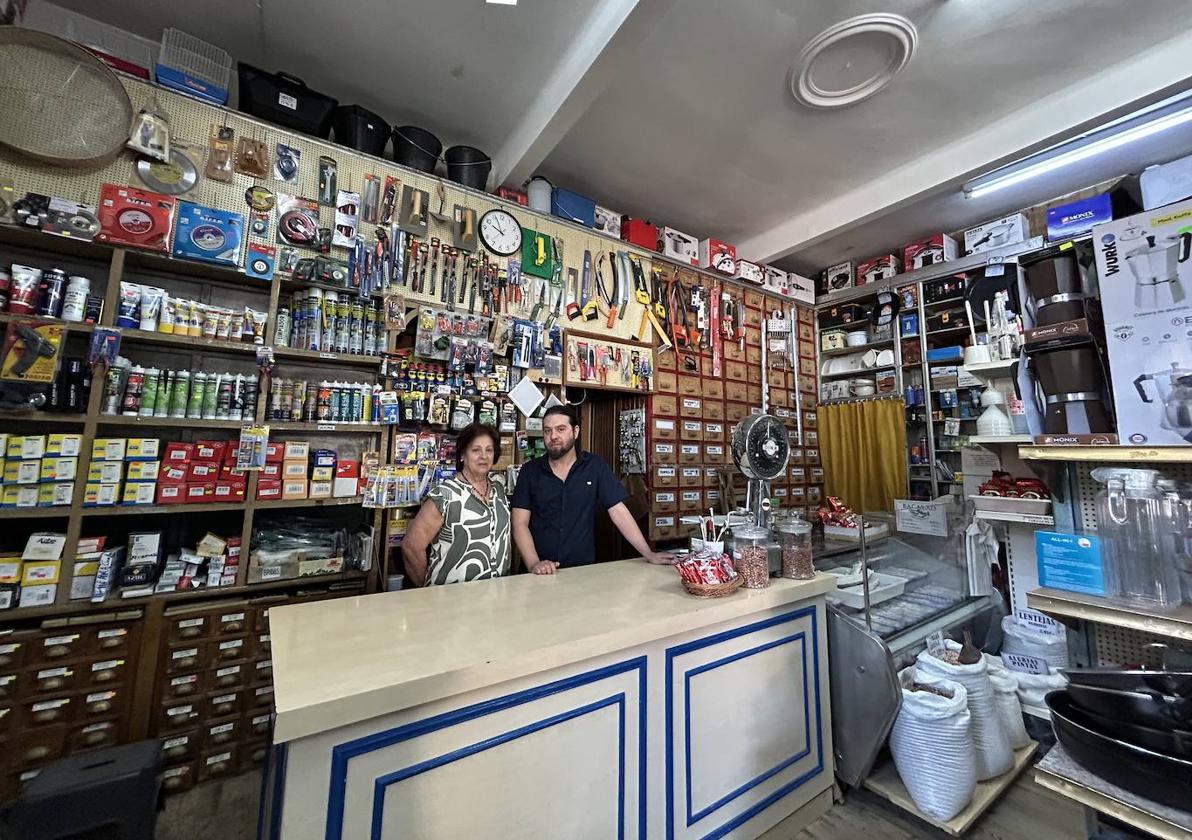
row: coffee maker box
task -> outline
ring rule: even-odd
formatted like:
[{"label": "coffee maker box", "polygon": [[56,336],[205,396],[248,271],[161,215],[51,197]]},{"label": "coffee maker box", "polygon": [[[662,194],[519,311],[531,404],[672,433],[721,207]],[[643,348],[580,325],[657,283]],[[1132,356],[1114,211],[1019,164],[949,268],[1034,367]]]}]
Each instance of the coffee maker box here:
[{"label": "coffee maker box", "polygon": [[1124,445],[1178,445],[1192,442],[1192,231],[1192,200],[1095,226],[1092,233],[1104,319],[1119,438]]}]

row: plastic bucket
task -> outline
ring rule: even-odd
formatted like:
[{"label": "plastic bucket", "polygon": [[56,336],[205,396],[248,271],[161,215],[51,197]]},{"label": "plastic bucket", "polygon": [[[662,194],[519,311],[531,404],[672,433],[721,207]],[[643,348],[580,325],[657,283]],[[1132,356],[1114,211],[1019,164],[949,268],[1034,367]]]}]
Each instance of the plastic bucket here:
[{"label": "plastic bucket", "polygon": [[446,150],[445,157],[448,178],[459,184],[483,191],[486,187],[493,160],[485,153],[473,147],[460,145],[451,147]]},{"label": "plastic bucket", "polygon": [[425,130],[414,126],[402,126],[393,128],[393,148],[394,160],[398,163],[413,169],[433,174],[442,146],[441,142],[436,136]]}]

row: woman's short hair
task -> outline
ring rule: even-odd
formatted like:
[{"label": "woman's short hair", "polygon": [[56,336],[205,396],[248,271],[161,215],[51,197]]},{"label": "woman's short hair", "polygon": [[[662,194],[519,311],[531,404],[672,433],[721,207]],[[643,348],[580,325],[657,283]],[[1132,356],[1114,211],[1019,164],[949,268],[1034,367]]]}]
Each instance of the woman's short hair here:
[{"label": "woman's short hair", "polygon": [[456,468],[462,470],[464,453],[478,437],[486,436],[492,441],[494,453],[493,460],[494,464],[501,459],[501,447],[499,434],[496,429],[487,424],[479,423],[472,423],[459,432],[456,442]]}]

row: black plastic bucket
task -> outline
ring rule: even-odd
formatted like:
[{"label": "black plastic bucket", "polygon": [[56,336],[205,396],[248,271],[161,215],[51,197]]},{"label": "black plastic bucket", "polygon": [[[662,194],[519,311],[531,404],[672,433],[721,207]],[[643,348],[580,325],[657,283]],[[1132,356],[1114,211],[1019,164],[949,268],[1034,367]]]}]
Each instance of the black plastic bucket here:
[{"label": "black plastic bucket", "polygon": [[432,173],[442,150],[442,143],[436,136],[425,130],[414,126],[401,126],[393,128],[393,147],[394,159],[397,163],[423,172]]},{"label": "black plastic bucket", "polygon": [[455,182],[481,191],[485,191],[493,160],[484,152],[473,147],[460,145],[448,148],[445,153],[448,178]]},{"label": "black plastic bucket", "polygon": [[390,125],[378,115],[358,105],[337,106],[334,114],[332,126],[335,142],[374,156],[381,156],[388,142],[390,134]]}]

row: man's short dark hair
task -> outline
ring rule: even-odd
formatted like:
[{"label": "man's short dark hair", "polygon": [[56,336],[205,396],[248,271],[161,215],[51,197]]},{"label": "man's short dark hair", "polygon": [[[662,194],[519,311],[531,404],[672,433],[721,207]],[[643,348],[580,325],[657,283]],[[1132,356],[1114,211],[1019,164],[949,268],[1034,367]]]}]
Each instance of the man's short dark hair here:
[{"label": "man's short dark hair", "polygon": [[546,410],[543,416],[544,421],[553,414],[566,416],[570,422],[570,425],[574,428],[578,428],[580,424],[578,413],[572,406],[561,404],[556,404]]},{"label": "man's short dark hair", "polygon": [[487,437],[491,440],[493,447],[493,463],[499,462],[501,455],[500,437],[496,429],[489,425],[480,423],[472,423],[460,431],[456,439],[457,469],[463,470],[463,456],[474,440],[480,437]]}]

